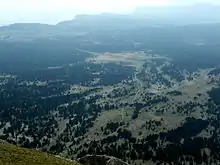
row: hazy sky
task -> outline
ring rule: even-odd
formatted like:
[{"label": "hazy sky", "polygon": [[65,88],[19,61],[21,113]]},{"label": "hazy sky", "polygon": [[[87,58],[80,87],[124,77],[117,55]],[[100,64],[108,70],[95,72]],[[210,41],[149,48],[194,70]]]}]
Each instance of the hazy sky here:
[{"label": "hazy sky", "polygon": [[18,22],[32,22],[51,23],[55,23],[62,20],[66,20],[71,19],[77,14],[84,14],[108,12],[112,12],[116,13],[123,12],[128,12],[132,11],[135,7],[139,6],[156,5],[167,5],[182,4],[186,4],[198,2],[217,2],[220,0],[0,0],[0,25],[8,24]]}]

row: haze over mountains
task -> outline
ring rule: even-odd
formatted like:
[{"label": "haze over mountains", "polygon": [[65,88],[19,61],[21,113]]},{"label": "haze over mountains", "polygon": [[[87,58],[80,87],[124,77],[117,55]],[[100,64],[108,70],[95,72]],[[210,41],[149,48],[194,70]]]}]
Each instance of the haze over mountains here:
[{"label": "haze over mountains", "polygon": [[157,7],[159,6],[153,7],[140,7],[136,9],[134,13],[140,14],[144,14],[149,17],[153,19],[157,19],[160,21],[164,21],[164,23],[171,24],[175,24],[179,25],[190,24],[209,23],[213,23],[220,22],[219,13],[220,15],[220,5],[216,5],[207,3],[197,3],[199,4],[180,6],[167,6]]},{"label": "haze over mountains", "polygon": [[181,26],[191,24],[201,24],[210,23],[212,24],[220,22],[220,5],[201,3],[203,4],[196,4],[189,6],[172,6],[150,7],[140,7],[136,9],[133,13],[127,14],[116,14],[106,13],[95,15],[78,15],[73,19],[68,21],[64,21],[59,23],[55,25],[51,25],[34,23],[16,23],[8,26],[4,26],[0,27],[0,40],[8,40],[29,39],[45,37],[57,36],[66,35],[79,35],[86,32],[87,33],[93,30],[121,30],[138,28],[147,27],[172,26]]},{"label": "haze over mountains", "polygon": [[[175,5],[169,6],[171,5],[161,6],[145,6],[137,7],[134,11],[129,14],[128,15],[131,15],[136,14],[136,16],[140,16],[141,18],[150,19],[160,19],[157,21],[160,21],[164,19],[167,19],[167,21],[172,21],[167,23],[169,24],[175,24],[175,20],[176,21],[178,21],[176,23],[180,23],[180,19],[184,18],[184,20],[182,20],[182,24],[192,23],[193,20],[197,23],[214,22],[219,21],[219,16],[218,18],[220,6],[219,4],[207,3],[195,3],[197,4],[187,5]],[[122,13],[118,15],[126,15],[128,14],[122,14]]]}]

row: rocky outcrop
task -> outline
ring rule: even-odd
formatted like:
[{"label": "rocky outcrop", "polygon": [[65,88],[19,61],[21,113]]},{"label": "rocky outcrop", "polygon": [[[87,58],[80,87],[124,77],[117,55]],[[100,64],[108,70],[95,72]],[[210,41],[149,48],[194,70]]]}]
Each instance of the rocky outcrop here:
[{"label": "rocky outcrop", "polygon": [[85,165],[129,165],[129,164],[125,162],[120,159],[114,157],[103,155],[87,155],[77,160],[82,164]]}]

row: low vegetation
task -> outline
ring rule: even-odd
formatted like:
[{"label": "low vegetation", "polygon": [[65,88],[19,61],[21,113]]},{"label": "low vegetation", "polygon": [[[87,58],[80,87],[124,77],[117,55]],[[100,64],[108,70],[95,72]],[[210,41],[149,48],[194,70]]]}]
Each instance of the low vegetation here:
[{"label": "low vegetation", "polygon": [[19,147],[9,144],[5,142],[0,141],[0,165],[80,165],[79,163],[71,161],[66,160],[62,158],[59,158],[55,156],[51,155],[47,153],[43,153],[38,151],[32,150],[27,149]]}]

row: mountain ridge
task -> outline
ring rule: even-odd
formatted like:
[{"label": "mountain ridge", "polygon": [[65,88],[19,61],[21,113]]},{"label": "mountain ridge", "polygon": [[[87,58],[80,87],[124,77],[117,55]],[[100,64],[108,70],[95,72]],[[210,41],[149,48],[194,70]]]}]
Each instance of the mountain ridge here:
[{"label": "mountain ridge", "polygon": [[18,147],[8,143],[1,140],[0,141],[0,165],[31,165],[37,165],[41,164],[48,165],[83,165],[81,164],[88,165],[93,165],[95,162],[95,165],[129,165],[129,164],[117,158],[111,156],[103,155],[87,155],[81,158],[77,159],[77,161],[75,161],[63,158],[59,156],[53,155],[35,150]]}]

